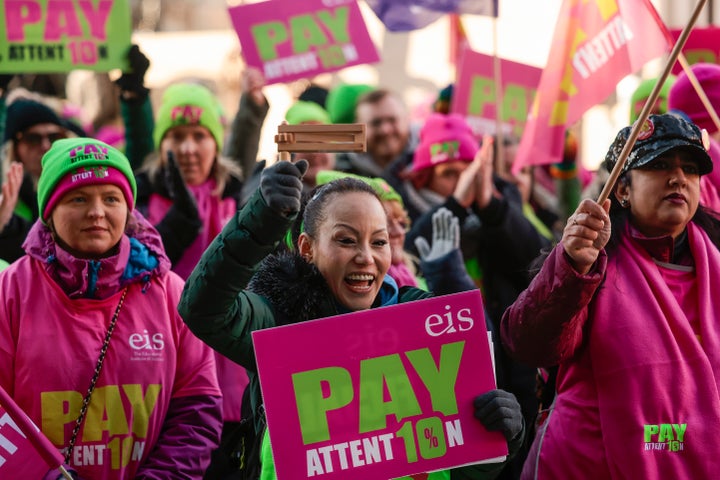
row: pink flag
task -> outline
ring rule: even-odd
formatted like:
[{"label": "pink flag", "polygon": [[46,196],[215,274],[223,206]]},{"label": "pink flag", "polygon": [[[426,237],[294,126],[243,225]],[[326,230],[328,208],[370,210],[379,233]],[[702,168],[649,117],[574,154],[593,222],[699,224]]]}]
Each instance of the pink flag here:
[{"label": "pink flag", "polygon": [[25,478],[30,480],[41,479],[48,470],[60,467],[64,460],[62,455],[32,422],[0,385],[0,478]]},{"label": "pink flag", "polygon": [[627,75],[637,71],[648,61],[660,56],[669,50],[669,42],[665,33],[666,29],[649,0],[564,0],[560,12],[548,58],[513,166],[514,173],[526,165],[540,165],[560,161],[563,150],[565,129],[577,121],[592,106],[601,102],[614,91],[617,83]]}]

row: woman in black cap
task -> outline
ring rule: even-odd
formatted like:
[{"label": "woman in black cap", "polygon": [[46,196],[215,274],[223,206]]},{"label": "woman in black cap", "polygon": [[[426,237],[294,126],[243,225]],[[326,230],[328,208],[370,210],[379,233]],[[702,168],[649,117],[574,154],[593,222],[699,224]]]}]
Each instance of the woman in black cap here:
[{"label": "woman in black cap", "polygon": [[[720,220],[700,203],[700,177],[712,171],[713,165],[707,151],[707,135],[694,124],[674,114],[653,115],[644,123],[610,199],[600,205],[588,199],[582,201],[565,226],[561,242],[549,254],[532,283],[506,311],[501,324],[503,344],[518,361],[540,367],[559,365],[556,399],[525,463],[522,478],[553,479],[670,478],[714,478],[720,465],[720,457],[711,441],[720,429],[720,304],[713,299],[720,280]],[[620,130],[604,161],[609,171],[615,165],[632,128]]]},{"label": "woman in black cap", "polygon": [[55,140],[72,136],[86,136],[81,128],[69,121],[62,118],[44,103],[28,98],[18,98],[7,107],[4,129],[2,154],[2,196],[0,200],[0,251],[4,260],[11,262],[25,254],[21,246],[30,228],[38,217],[36,185],[41,172],[41,159]]}]

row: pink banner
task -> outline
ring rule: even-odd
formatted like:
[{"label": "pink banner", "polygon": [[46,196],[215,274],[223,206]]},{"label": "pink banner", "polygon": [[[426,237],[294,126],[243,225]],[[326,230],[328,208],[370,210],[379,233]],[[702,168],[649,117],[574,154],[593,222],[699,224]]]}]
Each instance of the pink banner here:
[{"label": "pink banner", "polygon": [[[716,27],[707,27],[705,28],[694,28],[691,32],[682,51],[690,65],[700,62],[720,64],[720,28]],[[675,43],[679,37],[682,30],[681,29],[669,31]],[[678,75],[682,70],[680,63],[676,62],[673,67],[672,73]]]},{"label": "pink banner", "polygon": [[232,21],[241,44],[243,57],[248,65],[259,68],[264,72],[267,84],[280,83],[302,78],[309,78],[321,73],[336,71],[351,66],[379,61],[378,51],[371,39],[356,0],[272,0],[264,2],[241,5],[228,9]]},{"label": "pink banner", "polygon": [[473,398],[496,387],[480,292],[472,291],[253,332],[253,340],[273,451],[283,453],[274,456],[277,477],[281,480],[316,478],[349,480],[388,479],[486,461],[507,455],[507,444],[499,432],[488,432],[474,416]]},{"label": "pink banner", "polygon": [[645,63],[664,54],[669,48],[667,32],[650,0],[593,0],[587,1],[563,0],[556,25],[546,66],[543,70],[537,92],[516,155],[512,170],[518,173],[524,166],[550,164],[561,160],[565,142],[565,131],[578,121],[589,108],[605,100],[615,89],[618,82],[624,77],[639,70]]},{"label": "pink banner", "polygon": [[21,478],[29,480],[41,480],[51,468],[47,465],[30,440],[13,420],[9,413],[0,404],[0,479],[10,479]]},{"label": "pink banner", "polygon": [[[458,69],[458,79],[453,92],[451,111],[465,116],[478,137],[484,134],[495,134],[497,129],[497,117],[495,100],[497,88],[494,76],[494,58],[465,48],[462,54]],[[520,138],[540,79],[542,69],[502,59],[500,63],[501,93],[501,116],[504,134],[514,134]]]}]

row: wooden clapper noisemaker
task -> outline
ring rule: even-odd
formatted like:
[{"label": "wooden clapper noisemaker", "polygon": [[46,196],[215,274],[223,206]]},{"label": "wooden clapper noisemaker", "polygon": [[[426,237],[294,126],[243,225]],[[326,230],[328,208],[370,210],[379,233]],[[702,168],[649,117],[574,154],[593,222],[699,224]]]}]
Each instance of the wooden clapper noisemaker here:
[{"label": "wooden clapper noisemaker", "polygon": [[311,152],[366,152],[366,124],[318,124],[296,125],[280,124],[278,128],[278,133],[275,137],[275,141],[278,147],[279,160],[290,161],[290,153]]}]

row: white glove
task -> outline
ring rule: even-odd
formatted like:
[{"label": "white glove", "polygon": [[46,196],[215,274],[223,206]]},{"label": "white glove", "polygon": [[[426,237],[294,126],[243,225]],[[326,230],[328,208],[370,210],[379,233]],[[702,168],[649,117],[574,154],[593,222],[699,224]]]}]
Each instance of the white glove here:
[{"label": "white glove", "polygon": [[432,247],[429,246],[424,237],[417,237],[414,242],[422,261],[433,261],[445,255],[454,250],[459,248],[460,236],[459,220],[455,215],[446,208],[442,207],[435,212],[432,217],[433,230],[432,237]]}]

